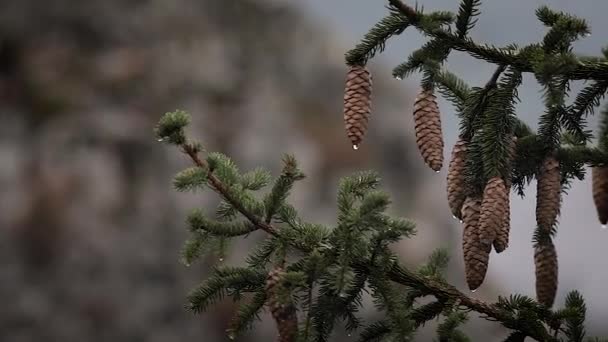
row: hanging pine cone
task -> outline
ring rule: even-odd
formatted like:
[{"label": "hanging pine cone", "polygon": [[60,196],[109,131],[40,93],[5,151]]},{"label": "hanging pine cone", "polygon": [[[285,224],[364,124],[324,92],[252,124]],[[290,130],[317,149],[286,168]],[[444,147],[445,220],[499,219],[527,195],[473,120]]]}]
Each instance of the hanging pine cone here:
[{"label": "hanging pine cone", "polygon": [[479,235],[481,243],[485,245],[491,246],[496,238],[499,231],[501,230],[505,223],[505,215],[508,208],[508,197],[509,193],[505,187],[503,179],[499,177],[493,177],[488,182],[485,187],[482,201],[479,228]]},{"label": "hanging pine cone", "polygon": [[[508,247],[510,230],[510,196],[511,182],[510,171],[509,176],[504,179],[505,183],[505,187],[507,192],[506,203],[506,207],[503,220],[503,225],[498,229],[496,238],[493,243],[494,248],[497,253],[501,253],[503,251]],[[517,138],[513,135],[509,149],[509,169],[515,157],[516,150],[516,146]]]},{"label": "hanging pine cone", "polygon": [[462,220],[461,210],[465,197],[465,173],[466,143],[461,137],[456,143],[453,148],[447,176],[447,191],[448,203],[454,217]]},{"label": "hanging pine cone", "polygon": [[608,221],[608,166],[601,167],[592,167],[592,189],[594,202],[597,210],[599,220],[602,225],[606,225]]},{"label": "hanging pine cone", "polygon": [[481,199],[474,197],[467,197],[464,202],[461,210],[464,228],[463,231],[463,238],[462,242],[464,259],[466,280],[468,285],[471,290],[476,290],[483,282],[487,271],[489,260],[489,254],[491,250],[491,246],[481,244],[478,231],[481,206]]},{"label": "hanging pine cone", "polygon": [[280,296],[278,286],[284,271],[281,267],[277,267],[268,274],[266,285],[266,289],[269,299],[267,304],[276,323],[279,333],[278,342],[293,342],[296,340],[298,329],[298,324],[296,312],[296,308],[290,298],[284,298]]},{"label": "hanging pine cone", "polygon": [[419,150],[426,164],[435,171],[439,171],[442,167],[443,161],[443,149],[444,145],[441,124],[440,114],[435,95],[432,90],[423,90],[418,95],[415,101],[414,114],[416,139]]},{"label": "hanging pine cone", "polygon": [[561,177],[559,163],[555,157],[549,155],[543,162],[538,177],[537,189],[536,218],[538,226],[546,231],[550,231],[556,222],[556,219],[560,211],[561,199]]},{"label": "hanging pine cone", "polygon": [[504,214],[503,217],[503,224],[499,228],[495,239],[493,243],[494,248],[497,253],[501,253],[503,251],[507,248],[509,243],[510,223],[510,192],[507,191],[507,195]]},{"label": "hanging pine cone", "polygon": [[357,65],[352,65],[347,75],[344,96],[344,113],[345,129],[354,149],[358,148],[366,132],[371,110],[371,103],[372,81],[370,73],[365,66]]},{"label": "hanging pine cone", "polygon": [[549,239],[540,243],[535,246],[534,259],[535,257],[536,291],[538,302],[547,306],[552,307],[555,298],[558,284],[558,264],[556,250],[551,240]]}]

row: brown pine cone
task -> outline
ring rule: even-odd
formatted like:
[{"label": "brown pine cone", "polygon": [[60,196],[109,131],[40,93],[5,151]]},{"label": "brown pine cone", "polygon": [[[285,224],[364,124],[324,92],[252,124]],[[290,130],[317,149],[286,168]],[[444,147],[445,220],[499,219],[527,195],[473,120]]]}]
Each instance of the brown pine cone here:
[{"label": "brown pine cone", "polygon": [[269,298],[267,304],[276,323],[279,333],[278,342],[293,342],[296,340],[298,331],[298,323],[295,306],[291,300],[291,298],[283,298],[279,295],[278,286],[284,271],[281,267],[277,267],[268,274],[266,285],[266,290]]},{"label": "brown pine cone", "polygon": [[543,162],[538,176],[537,191],[536,219],[539,227],[546,231],[550,231],[555,224],[557,216],[559,215],[561,203],[561,180],[560,167],[559,163],[555,157],[549,155]]},{"label": "brown pine cone", "polygon": [[432,90],[426,90],[422,89],[415,100],[414,115],[416,140],[420,152],[426,164],[435,171],[439,171],[442,167],[443,161],[443,149],[444,145],[441,124],[440,114],[435,95]]},{"label": "brown pine cone", "polygon": [[538,302],[547,306],[552,307],[555,298],[558,284],[558,264],[556,251],[555,247],[550,239],[536,245],[535,247],[534,260],[535,258],[536,290],[537,298]]},{"label": "brown pine cone", "polygon": [[451,155],[451,159],[447,175],[447,194],[449,206],[454,217],[462,219],[461,211],[464,200],[466,196],[465,193],[465,174],[466,142],[461,138],[456,143],[453,148]]},{"label": "brown pine cone", "polygon": [[510,223],[510,193],[507,188],[506,206],[503,218],[503,223],[498,230],[496,237],[493,243],[494,248],[497,253],[501,253],[503,251],[507,248],[509,243]]},{"label": "brown pine cone", "polygon": [[481,206],[481,199],[476,197],[467,197],[464,202],[462,207],[461,214],[463,221],[463,237],[462,241],[466,280],[470,290],[476,290],[483,282],[487,271],[489,260],[489,254],[491,250],[491,246],[482,244],[479,239],[479,235],[478,231]]},{"label": "brown pine cone", "polygon": [[485,187],[482,201],[479,228],[479,234],[480,242],[485,245],[491,246],[505,223],[505,215],[508,208],[508,197],[509,193],[505,187],[503,179],[499,177],[493,177],[488,182]]},{"label": "brown pine cone", "polygon": [[597,211],[599,220],[602,225],[606,225],[608,221],[608,166],[601,167],[592,167],[592,186],[593,198]]},{"label": "brown pine cone", "polygon": [[372,81],[371,75],[365,66],[357,65],[352,65],[347,74],[344,97],[344,107],[343,111],[346,133],[352,144],[354,149],[358,148],[366,132],[371,110],[371,103]]}]

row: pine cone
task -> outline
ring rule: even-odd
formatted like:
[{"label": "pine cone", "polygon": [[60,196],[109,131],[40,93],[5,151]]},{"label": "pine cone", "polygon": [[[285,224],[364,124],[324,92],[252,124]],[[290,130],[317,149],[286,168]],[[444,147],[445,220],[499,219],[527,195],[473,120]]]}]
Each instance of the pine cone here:
[{"label": "pine cone", "polygon": [[353,145],[353,149],[357,149],[363,138],[366,132],[371,110],[371,103],[372,81],[370,73],[365,66],[357,65],[352,65],[347,75],[345,88],[344,101],[344,118],[347,135]]},{"label": "pine cone", "polygon": [[593,197],[594,201],[597,211],[599,220],[602,225],[606,225],[608,221],[608,166],[601,167],[592,167],[592,181]]},{"label": "pine cone", "polygon": [[507,249],[509,243],[510,223],[510,193],[507,188],[507,192],[506,205],[505,210],[503,218],[503,223],[497,231],[497,235],[493,243],[494,248],[497,253],[500,253],[506,249]]},{"label": "pine cone", "polygon": [[545,231],[550,231],[556,222],[556,219],[560,211],[561,199],[561,177],[559,163],[555,157],[550,156],[544,160],[538,176],[537,191],[537,195],[536,218],[538,226]]},{"label": "pine cone", "polygon": [[547,306],[552,307],[555,298],[558,284],[558,264],[556,250],[551,240],[548,240],[536,245],[534,254],[536,271],[536,292],[538,302]]},{"label": "pine cone", "polygon": [[465,267],[465,273],[467,284],[471,290],[476,290],[483,282],[487,271],[489,260],[489,254],[492,246],[481,244],[478,231],[481,206],[481,199],[474,197],[467,197],[464,202],[462,208],[462,215],[464,228],[463,231],[463,238],[462,242]]},{"label": "pine cone", "polygon": [[419,150],[426,164],[435,171],[439,171],[442,167],[443,161],[443,147],[444,147],[439,109],[437,105],[436,98],[432,90],[423,90],[418,95],[415,101],[414,114],[416,139]]},{"label": "pine cone", "polygon": [[447,177],[447,190],[448,204],[455,218],[462,219],[461,211],[463,203],[465,199],[465,173],[466,143],[463,139],[459,139],[454,146],[452,152]]},{"label": "pine cone", "polygon": [[279,333],[278,342],[293,342],[296,340],[298,329],[298,323],[295,306],[291,300],[291,298],[287,299],[281,297],[278,293],[278,286],[284,271],[281,267],[277,267],[268,274],[266,285],[266,289],[269,299],[267,304],[276,323]]},{"label": "pine cone", "polygon": [[[511,178],[511,174],[509,171],[509,177],[505,178],[505,186],[507,193],[506,203],[506,207],[503,220],[504,224],[498,229],[496,238],[493,243],[494,248],[497,253],[500,253],[505,250],[508,246],[509,242],[510,226],[510,200]],[[511,166],[516,155],[516,147],[517,137],[513,136],[509,148],[509,168],[512,169],[512,166]]]},{"label": "pine cone", "polygon": [[485,187],[482,201],[479,228],[479,234],[480,242],[485,245],[491,246],[496,238],[499,231],[501,230],[505,223],[505,215],[508,208],[508,197],[509,193],[506,189],[503,179],[499,177],[493,177],[488,182]]}]

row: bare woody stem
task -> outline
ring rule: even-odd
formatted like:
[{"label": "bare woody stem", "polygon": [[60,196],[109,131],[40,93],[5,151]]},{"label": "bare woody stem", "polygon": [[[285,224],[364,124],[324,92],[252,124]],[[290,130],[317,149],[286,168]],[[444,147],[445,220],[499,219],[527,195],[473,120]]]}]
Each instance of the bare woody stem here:
[{"label": "bare woody stem", "polygon": [[[451,285],[446,283],[423,277],[414,273],[395,262],[388,275],[392,281],[407,286],[413,287],[435,296],[440,300],[450,301],[484,315],[486,319],[499,321],[508,328],[511,328],[509,323],[512,319],[508,314],[496,307],[496,304],[491,304],[469,297]],[[181,146],[184,153],[187,154],[195,165],[209,171],[207,175],[209,183],[212,188],[254,225],[258,228],[274,236],[280,236],[279,230],[272,225],[263,221],[254,214],[245,209],[243,205],[233,197],[225,184],[213,174],[213,170],[210,170],[207,162],[199,157],[197,149],[192,145],[186,143]],[[529,329],[521,332],[539,341],[552,341],[554,340],[545,329],[540,331]],[[371,266],[364,264],[358,264],[353,266],[369,268]]]}]

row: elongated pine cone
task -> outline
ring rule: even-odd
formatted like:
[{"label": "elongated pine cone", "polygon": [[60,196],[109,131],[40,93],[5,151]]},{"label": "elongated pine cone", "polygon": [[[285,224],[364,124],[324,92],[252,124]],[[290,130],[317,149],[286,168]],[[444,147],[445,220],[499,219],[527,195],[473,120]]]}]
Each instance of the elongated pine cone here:
[{"label": "elongated pine cone", "polygon": [[606,225],[608,221],[608,165],[603,167],[592,167],[592,189],[594,202],[597,210],[599,220],[602,225]]},{"label": "elongated pine cone", "polygon": [[551,156],[544,160],[538,176],[537,191],[536,216],[537,225],[546,231],[550,231],[555,224],[560,211],[561,201],[561,177],[559,161],[555,157]]},{"label": "elongated pine cone", "polygon": [[444,146],[440,114],[435,95],[432,90],[423,90],[418,95],[415,101],[414,111],[415,131],[417,144],[420,152],[426,164],[435,171],[439,171],[442,167],[443,163],[443,150]]},{"label": "elongated pine cone", "polygon": [[[505,183],[505,187],[507,192],[506,208],[503,221],[504,223],[497,232],[497,235],[493,243],[494,248],[497,253],[501,253],[503,251],[507,248],[509,243],[510,225],[510,200],[511,178],[511,174],[509,171],[509,176],[504,179]],[[513,136],[509,148],[509,168],[512,169],[512,166],[511,166],[516,155],[516,147],[517,137]]]},{"label": "elongated pine cone", "polygon": [[503,179],[499,177],[493,177],[488,182],[485,187],[482,201],[479,228],[479,237],[482,244],[491,246],[505,223],[505,215],[508,208],[508,197],[509,193],[505,187]]},{"label": "elongated pine cone", "polygon": [[466,280],[468,285],[471,290],[477,289],[483,282],[487,271],[491,246],[482,244],[479,239],[479,235],[478,231],[481,206],[481,199],[474,197],[467,197],[464,202],[462,207],[463,231],[463,239],[462,241]]},{"label": "elongated pine cone", "polygon": [[268,274],[266,285],[266,290],[269,298],[267,304],[276,323],[279,333],[278,342],[293,342],[296,340],[298,331],[298,323],[295,305],[293,303],[290,298],[284,298],[279,295],[278,286],[284,271],[281,267],[277,267]]},{"label": "elongated pine cone", "polygon": [[352,65],[347,74],[344,97],[344,118],[346,133],[352,144],[354,149],[357,149],[366,133],[371,111],[371,103],[372,81],[371,75],[365,66],[357,65]]},{"label": "elongated pine cone", "polygon": [[535,263],[536,285],[536,292],[538,302],[547,306],[552,307],[555,298],[558,284],[558,264],[556,250],[551,240],[547,240],[536,245],[534,255]]},{"label": "elongated pine cone", "polygon": [[466,142],[461,138],[456,143],[453,148],[451,155],[451,159],[448,170],[447,177],[447,194],[449,206],[454,217],[462,219],[461,211],[463,203],[465,199],[465,174]]},{"label": "elongated pine cone", "polygon": [[509,243],[510,225],[510,192],[507,187],[507,195],[505,211],[503,215],[503,223],[497,231],[496,237],[493,243],[494,248],[497,253],[500,253],[506,249],[507,249]]}]

